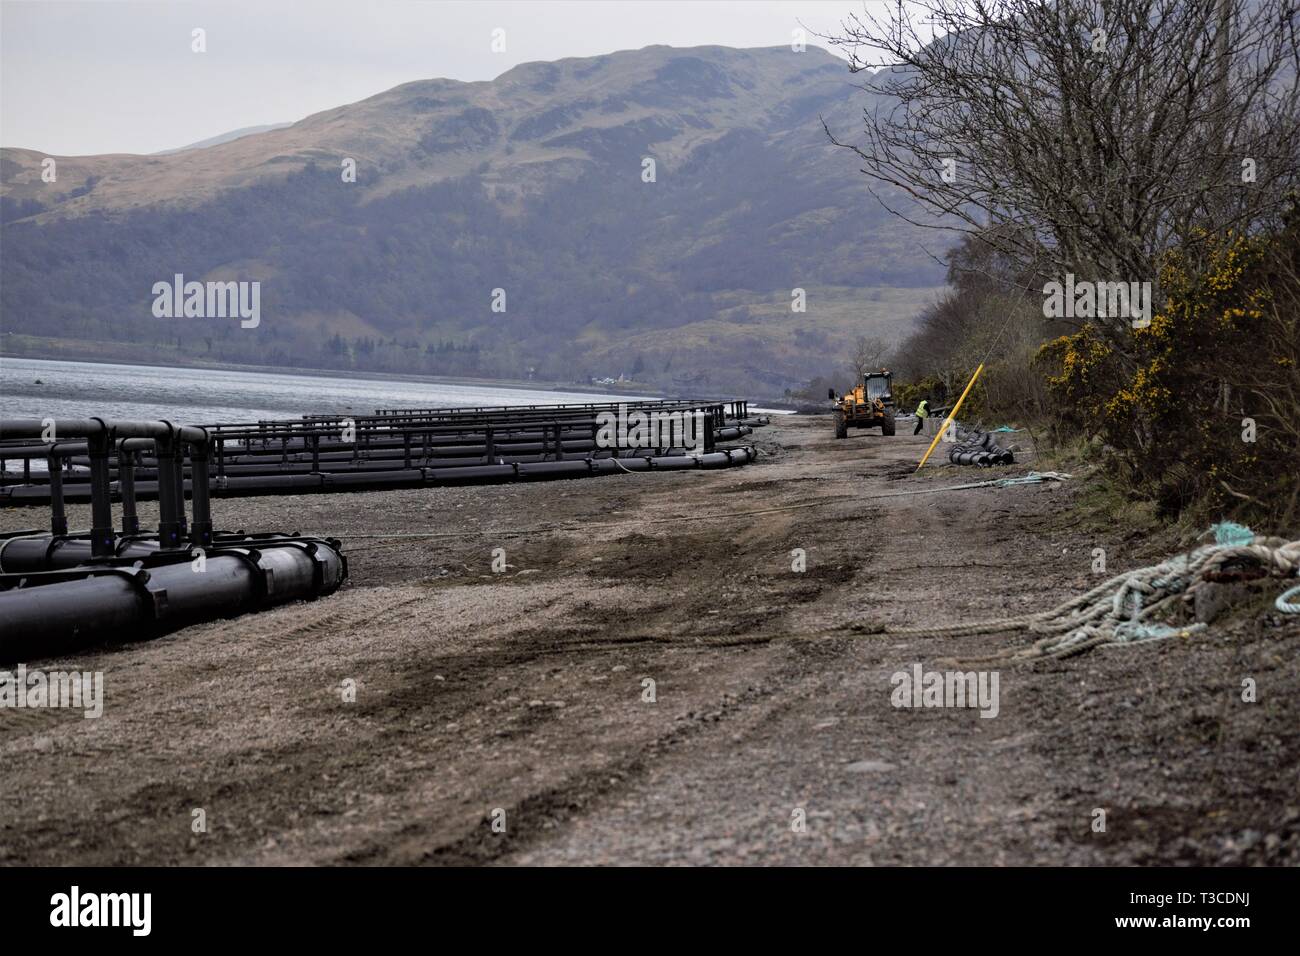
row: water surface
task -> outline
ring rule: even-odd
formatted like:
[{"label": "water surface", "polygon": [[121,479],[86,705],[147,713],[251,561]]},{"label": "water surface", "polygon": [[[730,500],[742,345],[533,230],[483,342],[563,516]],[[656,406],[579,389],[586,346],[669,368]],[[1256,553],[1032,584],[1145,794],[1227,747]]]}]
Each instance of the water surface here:
[{"label": "water surface", "polygon": [[122,420],[169,420],[182,425],[253,421],[272,418],[294,418],[308,413],[369,414],[377,408],[539,404],[600,401],[631,397],[480,385],[457,385],[354,376],[340,377],[258,371],[233,371],[93,363],[0,357],[0,418],[82,418],[94,416]]}]

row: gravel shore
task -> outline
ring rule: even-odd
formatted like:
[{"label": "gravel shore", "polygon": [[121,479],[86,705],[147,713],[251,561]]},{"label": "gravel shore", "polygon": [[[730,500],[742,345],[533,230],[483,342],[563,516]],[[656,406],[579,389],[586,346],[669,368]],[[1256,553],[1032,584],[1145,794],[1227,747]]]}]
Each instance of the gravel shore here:
[{"label": "gravel shore", "polygon": [[[1081,482],[891,497],[882,494],[975,481],[992,473],[939,466],[911,476],[925,439],[864,433],[835,442],[828,417],[789,416],[756,433],[763,458],[744,469],[647,474],[525,485],[218,500],[213,507],[220,528],[314,532],[343,539],[351,580],[335,596],[29,667],[103,671],[107,698],[102,719],[58,710],[0,710],[0,864],[1300,864],[1300,622],[1262,614],[1184,638],[1000,671],[997,717],[969,708],[894,707],[894,675],[947,656],[990,652],[1024,639],[997,634],[957,639],[887,637],[853,625],[933,624],[1042,610],[1093,585],[1092,548],[1104,547],[1112,572],[1153,562],[1142,537],[1080,523],[1075,502]],[[5,508],[0,530],[44,524],[44,510]],[[1241,701],[1242,679],[1256,681],[1257,702]],[[85,525],[87,508],[71,508],[72,526]]]}]

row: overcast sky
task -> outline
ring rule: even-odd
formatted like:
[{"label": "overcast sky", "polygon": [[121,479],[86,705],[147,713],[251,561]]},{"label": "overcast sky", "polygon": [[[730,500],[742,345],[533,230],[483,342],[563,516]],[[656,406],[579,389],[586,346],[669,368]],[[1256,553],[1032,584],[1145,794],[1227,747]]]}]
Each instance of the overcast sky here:
[{"label": "overcast sky", "polygon": [[[443,0],[219,0],[212,2],[109,0],[0,0],[0,143],[61,155],[119,152],[145,153],[177,147],[243,127],[298,120],[311,113],[364,98],[408,81],[434,77],[489,80],[521,62],[593,55],[654,44],[681,46],[716,44],[744,47],[787,45],[800,21],[812,31],[833,32],[847,14],[864,9],[864,0],[774,0],[767,2],[702,2],[698,0],[586,0],[503,2]],[[206,53],[192,53],[192,29],[206,30]],[[491,52],[492,30],[505,29],[506,52]],[[892,0],[866,0],[867,4],[896,3]]]}]

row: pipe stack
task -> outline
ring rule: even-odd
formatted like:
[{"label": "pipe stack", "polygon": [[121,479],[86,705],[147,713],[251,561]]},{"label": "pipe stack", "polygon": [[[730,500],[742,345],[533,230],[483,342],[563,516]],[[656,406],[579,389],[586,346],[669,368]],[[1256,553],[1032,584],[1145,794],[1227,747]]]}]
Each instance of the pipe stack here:
[{"label": "pipe stack", "polygon": [[1014,463],[1014,456],[1011,451],[998,445],[993,434],[976,430],[963,430],[958,437],[958,442],[949,450],[949,459],[952,464],[988,467]]}]

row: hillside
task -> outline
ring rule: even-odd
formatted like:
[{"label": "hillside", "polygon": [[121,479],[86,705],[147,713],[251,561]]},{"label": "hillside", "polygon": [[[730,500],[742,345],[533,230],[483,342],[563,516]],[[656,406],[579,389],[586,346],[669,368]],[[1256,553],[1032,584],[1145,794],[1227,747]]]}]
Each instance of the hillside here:
[{"label": "hillside", "polygon": [[[41,337],[123,343],[206,360],[507,376],[572,380],[623,374],[666,388],[770,394],[819,372],[859,333],[900,331],[943,276],[920,247],[935,249],[936,238],[894,220],[870,197],[850,155],[827,144],[819,117],[852,131],[869,103],[839,59],[819,50],[652,47],[598,57],[519,65],[491,82],[418,81],[281,128],[170,155],[57,157],[58,182],[42,183],[40,151],[0,150],[0,199],[6,219],[0,256],[3,348],[40,349]],[[261,325],[245,330],[233,319],[158,319],[152,313],[152,285],[179,273],[190,279],[261,281]],[[791,313],[791,289],[807,289],[807,313]],[[506,313],[492,312],[492,289],[506,289]],[[643,158],[655,159],[656,182],[642,182]],[[356,160],[356,182],[343,182],[343,159]]]}]

